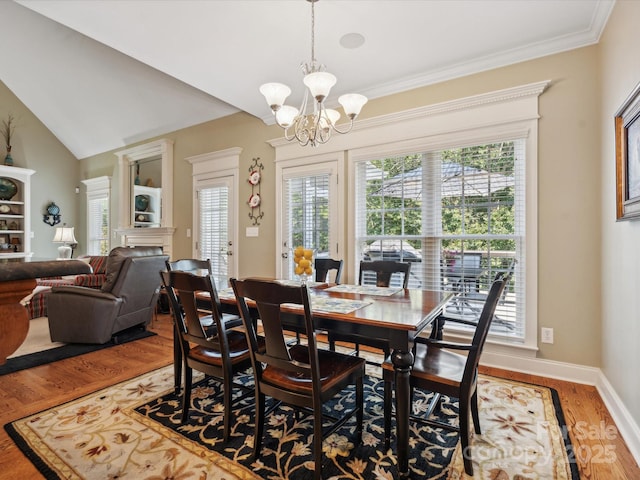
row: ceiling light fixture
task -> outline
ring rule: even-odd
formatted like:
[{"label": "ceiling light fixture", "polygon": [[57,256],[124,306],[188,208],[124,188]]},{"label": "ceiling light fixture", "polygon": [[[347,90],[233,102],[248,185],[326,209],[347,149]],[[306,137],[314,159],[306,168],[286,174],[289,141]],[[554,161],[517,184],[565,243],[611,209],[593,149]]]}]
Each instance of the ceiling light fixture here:
[{"label": "ceiling light fixture", "polygon": [[[325,66],[317,62],[315,58],[315,19],[314,4],[319,0],[307,0],[311,5],[311,62],[300,65],[304,75],[303,81],[306,86],[302,103],[300,109],[283,104],[291,93],[291,89],[286,85],[279,83],[267,83],[262,85],[260,89],[275,116],[276,123],[285,130],[285,138],[289,141],[296,139],[301,146],[324,144],[329,140],[333,130],[341,134],[347,133],[352,129],[354,120],[358,115],[367,100],[365,96],[358,94],[347,94],[340,96],[338,100],[350,122],[346,129],[339,129],[336,124],[340,117],[340,113],[333,109],[326,108],[324,103],[329,94],[331,88],[335,85],[337,80],[335,76],[325,71]],[[310,93],[312,98],[313,108],[307,111]],[[292,134],[288,133],[290,129],[294,130]]]}]

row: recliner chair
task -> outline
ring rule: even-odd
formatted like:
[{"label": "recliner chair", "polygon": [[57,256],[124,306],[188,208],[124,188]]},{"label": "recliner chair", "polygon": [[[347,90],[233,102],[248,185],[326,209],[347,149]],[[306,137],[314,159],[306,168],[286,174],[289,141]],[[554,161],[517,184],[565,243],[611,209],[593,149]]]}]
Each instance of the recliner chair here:
[{"label": "recliner chair", "polygon": [[101,290],[77,286],[69,286],[53,287],[48,299],[48,315],[51,340],[55,342],[104,344],[121,331],[139,325],[144,328],[150,323],[156,304],[161,284],[159,272],[165,269],[165,263],[169,257],[163,254],[160,247],[117,247],[112,249],[107,260],[106,279]]}]

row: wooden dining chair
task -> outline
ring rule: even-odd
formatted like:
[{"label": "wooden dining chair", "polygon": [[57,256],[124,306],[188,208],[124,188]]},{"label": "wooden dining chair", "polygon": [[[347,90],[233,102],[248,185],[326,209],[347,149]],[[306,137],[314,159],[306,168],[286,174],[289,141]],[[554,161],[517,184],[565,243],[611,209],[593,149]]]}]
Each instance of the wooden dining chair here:
[{"label": "wooden dining chair", "polygon": [[402,279],[399,285],[403,288],[407,288],[410,274],[411,263],[388,260],[378,260],[374,261],[361,261],[359,271],[359,284],[364,285],[368,283],[369,276],[367,272],[375,274],[375,285],[379,287],[387,287],[391,286],[393,275],[401,275]]},{"label": "wooden dining chair", "polygon": [[[212,306],[216,307],[218,313],[228,329],[242,325],[242,321],[239,315],[223,312],[215,284],[212,284],[215,297],[214,302],[200,296],[196,299],[198,311],[206,314],[200,316],[200,322],[204,329],[207,336],[215,336],[217,329],[213,316]],[[180,271],[192,273],[198,275],[212,275],[212,267],[210,259],[190,259],[182,259],[172,262],[168,260],[166,262],[167,271]],[[176,394],[180,393],[182,382],[182,353],[179,342],[179,333],[176,329],[174,332],[174,358],[175,392]],[[174,330],[179,325],[174,321]],[[163,288],[168,284],[163,281]]]},{"label": "wooden dining chair", "polygon": [[[226,325],[214,304],[215,290],[212,275],[201,276],[181,271],[163,272],[163,277],[168,280],[167,289],[177,329],[185,376],[182,406],[182,423],[187,423],[191,398],[193,368],[219,380],[223,385],[224,423],[224,441],[229,439],[232,422],[232,404],[245,398],[253,393],[251,389],[233,381],[234,375],[248,369],[251,365],[250,352],[244,332],[231,328]],[[196,298],[198,292],[208,292],[211,299],[212,317],[216,326],[215,334],[211,335],[201,323]],[[232,400],[233,387],[241,389],[244,393]]]},{"label": "wooden dining chair", "polygon": [[[271,281],[255,279],[231,280],[250,346],[255,388],[256,412],[253,458],[257,458],[260,454],[265,418],[269,412],[265,412],[266,395],[278,401],[273,408],[283,403],[303,411],[311,410],[313,415],[313,448],[315,464],[314,479],[321,478],[323,438],[335,431],[355,414],[357,421],[357,443],[361,441],[362,434],[365,363],[362,359],[318,348],[307,285],[291,286]],[[282,321],[282,304],[293,304],[301,306],[307,341],[306,345],[297,344],[289,345],[285,338]],[[354,385],[356,394],[354,408],[342,413],[339,418],[323,415],[322,406],[337,394]],[[247,303],[248,299],[255,303],[264,334],[265,348],[261,348],[255,322]],[[323,430],[323,419],[330,419],[332,424]]]},{"label": "wooden dining chair", "polygon": [[[361,261],[359,272],[359,285],[365,285],[371,274],[375,275],[375,284],[379,287],[390,287],[393,275],[401,275],[401,280],[400,284],[403,288],[407,288],[410,274],[411,263],[388,260],[378,260],[376,261]],[[361,344],[376,348],[382,350],[385,358],[390,354],[390,348],[387,340],[350,334],[346,335],[330,333],[328,339],[331,350],[335,350],[335,342],[340,341],[353,344],[356,356],[359,356]],[[381,364],[374,362],[368,362],[378,366]]]},{"label": "wooden dining chair", "polygon": [[[465,471],[468,475],[473,476],[472,458],[469,449],[469,413],[472,416],[475,432],[481,434],[478,411],[477,394],[477,381],[479,361],[497,304],[506,284],[505,279],[501,276],[493,282],[486,300],[471,342],[467,344],[456,343],[421,337],[416,338],[413,352],[415,360],[410,373],[410,387],[432,391],[434,395],[424,415],[419,417],[411,416],[413,420],[433,427],[459,431]],[[395,375],[393,362],[388,356],[383,363],[384,394],[385,442],[386,449],[390,446],[391,424],[392,387]],[[458,398],[459,402],[459,419],[458,426],[436,421],[429,418],[441,400],[441,395]],[[463,351],[464,355],[451,350]]]},{"label": "wooden dining chair", "polygon": [[315,260],[315,280],[318,282],[326,282],[330,280],[329,276],[330,272],[335,272],[335,275],[331,278],[336,285],[340,283],[344,260],[337,260],[330,258],[319,258]]}]

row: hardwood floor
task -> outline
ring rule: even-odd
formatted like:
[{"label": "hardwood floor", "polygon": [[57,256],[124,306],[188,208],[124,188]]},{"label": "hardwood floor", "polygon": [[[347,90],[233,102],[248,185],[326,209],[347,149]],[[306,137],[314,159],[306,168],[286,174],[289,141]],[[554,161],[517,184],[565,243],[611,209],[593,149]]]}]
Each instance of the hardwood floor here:
[{"label": "hardwood floor", "polygon": [[[158,335],[137,341],[7,375],[0,376],[0,423],[4,425],[11,421],[79,397],[86,394],[168,364],[172,363],[172,331],[171,320],[168,315],[159,315],[151,327]],[[551,387],[558,391],[574,450],[574,457],[579,467],[581,480],[640,480],[640,469],[619,434],[595,387],[496,369],[482,368],[482,373]],[[3,429],[0,434],[0,479],[33,479],[42,477],[30,461],[26,459]]]}]

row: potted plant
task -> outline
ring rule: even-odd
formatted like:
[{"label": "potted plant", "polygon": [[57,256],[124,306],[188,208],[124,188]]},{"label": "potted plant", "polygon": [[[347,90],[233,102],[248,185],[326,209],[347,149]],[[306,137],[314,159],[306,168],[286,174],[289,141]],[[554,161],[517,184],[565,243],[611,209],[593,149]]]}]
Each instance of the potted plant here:
[{"label": "potted plant", "polygon": [[5,142],[7,153],[6,158],[5,156],[4,164],[8,166],[13,166],[13,160],[11,154],[11,141],[15,128],[14,119],[13,115],[9,114],[7,119],[2,121],[2,130],[1,132]]}]

